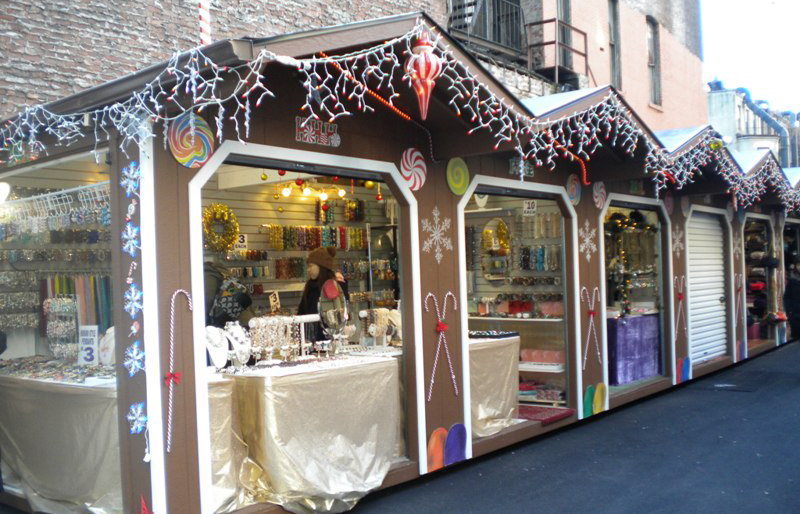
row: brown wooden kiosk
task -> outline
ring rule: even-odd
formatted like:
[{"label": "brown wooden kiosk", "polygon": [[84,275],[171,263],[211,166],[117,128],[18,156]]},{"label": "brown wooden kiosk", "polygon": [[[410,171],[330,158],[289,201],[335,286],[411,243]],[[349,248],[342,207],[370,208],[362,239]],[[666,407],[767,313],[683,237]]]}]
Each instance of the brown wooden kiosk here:
[{"label": "brown wooden kiosk", "polygon": [[[75,476],[87,488],[78,495],[40,473],[22,449],[10,456],[6,446],[35,443],[23,428],[38,418],[0,419],[2,459],[13,479],[2,500],[24,508],[74,510],[88,505],[106,512],[198,512],[339,511],[351,508],[364,494],[521,441],[674,386],[785,343],[783,233],[800,199],[771,154],[733,155],[710,126],[654,134],[610,86],[532,99],[518,100],[424,14],[414,14],[271,38],[221,41],[48,106],[29,109],[3,126],[2,180],[15,197],[0,208],[0,300],[26,301],[26,311],[0,311],[0,326],[20,349],[0,362],[0,389],[25,393],[35,389],[78,414],[83,399],[102,393],[115,416],[106,419],[103,451],[95,433],[82,443],[93,452],[64,455],[64,466],[99,458],[117,479],[101,485],[89,469]],[[350,328],[336,328],[336,288],[319,292],[335,306],[317,316],[303,312],[307,260],[347,278]],[[64,366],[87,348],[105,352],[105,358]],[[309,252],[337,247],[336,260]],[[22,414],[25,396],[5,406]],[[319,318],[330,329],[320,338],[315,324]],[[326,342],[335,333],[336,351]]]}]

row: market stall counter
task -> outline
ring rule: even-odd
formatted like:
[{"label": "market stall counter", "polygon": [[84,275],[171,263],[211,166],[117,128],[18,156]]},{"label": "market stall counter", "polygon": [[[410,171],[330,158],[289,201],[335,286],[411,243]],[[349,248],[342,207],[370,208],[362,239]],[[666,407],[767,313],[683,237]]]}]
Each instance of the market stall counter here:
[{"label": "market stall counter", "polygon": [[[0,449],[3,482],[7,492],[24,497],[33,511],[54,514],[75,514],[79,513],[110,514],[122,513],[116,380],[111,367],[85,367],[42,356],[0,361]],[[233,398],[233,381],[227,377],[215,375],[209,379],[209,407],[215,418],[213,424],[215,428],[212,438],[214,503],[216,511],[229,511],[241,505],[238,476],[247,452],[236,434]]]},{"label": "market stall counter", "polygon": [[243,438],[249,449],[249,457],[260,469],[247,474],[251,483],[242,484],[259,500],[276,503],[293,512],[340,512],[350,508],[369,491],[380,487],[396,456],[400,424],[400,360],[390,357],[335,356],[329,358],[298,362],[290,366],[276,366],[259,369],[248,368],[240,374],[233,375]]},{"label": "market stall counter", "polygon": [[[119,455],[116,382],[115,378],[105,378],[74,376],[74,381],[65,376],[70,371],[49,365],[46,358],[15,359],[21,365],[13,369],[17,376],[0,374],[0,450],[2,457],[4,481],[8,490],[24,495],[33,510],[55,514],[92,511],[99,514],[122,512]],[[44,377],[48,368],[56,372],[53,378],[27,378],[33,376]],[[1,371],[12,371],[11,365],[5,365]],[[20,374],[27,368],[27,377]]]}]

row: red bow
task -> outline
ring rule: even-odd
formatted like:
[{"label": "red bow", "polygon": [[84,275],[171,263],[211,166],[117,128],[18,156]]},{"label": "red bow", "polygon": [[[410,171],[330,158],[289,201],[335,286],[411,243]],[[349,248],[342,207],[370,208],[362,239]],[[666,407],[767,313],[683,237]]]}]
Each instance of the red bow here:
[{"label": "red bow", "polygon": [[677,297],[678,301],[682,301],[684,300],[684,296],[683,293],[677,293]]},{"label": "red bow", "polygon": [[165,376],[165,386],[169,386],[170,382],[174,382],[176,385],[180,383],[181,376],[181,372],[170,373],[172,372],[167,372]]},{"label": "red bow", "polygon": [[438,321],[436,326],[436,330],[439,334],[448,330],[448,326],[442,321]]},{"label": "red bow", "polygon": [[588,310],[588,316],[591,317],[595,316],[596,312],[593,310]]}]

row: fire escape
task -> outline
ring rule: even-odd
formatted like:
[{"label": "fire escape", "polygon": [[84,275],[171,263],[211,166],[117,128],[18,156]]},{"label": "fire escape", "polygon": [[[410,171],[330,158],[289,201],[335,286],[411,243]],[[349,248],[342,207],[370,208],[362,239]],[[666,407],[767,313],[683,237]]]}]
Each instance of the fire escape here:
[{"label": "fire escape", "polygon": [[581,76],[588,77],[590,72],[587,56],[588,42],[587,33],[570,24],[568,0],[554,0],[553,16],[543,19],[544,10],[524,13],[519,0],[448,0],[448,31],[477,56],[521,71],[530,73],[555,83],[561,91],[580,88]]}]

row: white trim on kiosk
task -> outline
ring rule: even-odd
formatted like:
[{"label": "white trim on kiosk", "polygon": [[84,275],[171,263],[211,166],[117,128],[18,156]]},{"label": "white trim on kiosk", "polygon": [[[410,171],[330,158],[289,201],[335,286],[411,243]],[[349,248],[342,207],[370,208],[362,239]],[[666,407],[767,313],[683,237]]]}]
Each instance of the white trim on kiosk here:
[{"label": "white trim on kiosk", "polygon": [[[603,356],[603,381],[607,392],[605,402],[604,409],[608,411],[610,394],[609,384],[608,357],[606,290],[605,271],[605,241],[603,227],[605,216],[611,204],[615,202],[646,207],[654,207],[659,210],[664,221],[663,230],[667,230],[667,248],[662,248],[662,252],[670,252],[670,257],[667,261],[667,269],[663,269],[660,278],[664,285],[664,277],[671,277],[664,286],[664,304],[671,308],[665,310],[667,314],[668,329],[664,335],[669,339],[668,345],[671,349],[669,373],[672,377],[672,385],[676,385],[676,376],[674,316],[674,298],[673,283],[671,219],[666,210],[662,201],[656,199],[617,193],[609,193],[598,217],[598,259],[600,278],[601,305],[599,310]],[[663,254],[658,257],[663,259]]]},{"label": "white trim on kiosk", "polygon": [[[466,454],[468,459],[472,457],[471,401],[469,351],[467,293],[466,251],[465,230],[465,208],[478,186],[484,185],[512,190],[549,194],[561,198],[569,214],[568,218],[572,228],[572,255],[571,262],[565,258],[567,265],[575,277],[573,290],[567,293],[574,295],[573,308],[569,316],[574,329],[575,337],[572,350],[575,367],[577,394],[576,403],[579,419],[583,417],[582,377],[580,363],[580,344],[581,338],[579,306],[580,302],[579,289],[578,250],[578,227],[577,214],[563,186],[559,186],[521,181],[478,174],[474,176],[466,191],[462,196],[457,206],[456,227],[458,238],[458,254],[460,297],[461,337],[464,423],[467,435]],[[568,295],[565,299],[565,313],[568,305]]]},{"label": "white trim on kiosk", "polygon": [[[409,230],[411,260],[410,271],[412,277],[418,277],[420,272],[418,212],[416,199],[394,163],[388,162],[259,144],[227,140],[221,145],[211,158],[189,182],[189,214],[191,220],[199,220],[202,212],[202,188],[224,162],[233,155],[340,168],[347,170],[362,170],[381,174],[391,178],[409,207]],[[196,404],[197,414],[199,476],[202,514],[213,514],[210,430],[207,382],[202,378],[207,376],[205,350],[205,309],[193,309],[193,328],[195,347]],[[412,280],[411,299],[403,304],[412,310],[414,319],[416,400],[419,472],[423,474],[427,472],[427,450],[424,390],[424,373],[422,343],[421,285],[418,280]],[[204,295],[203,254],[203,235],[201,223],[193,222],[190,226],[191,287],[193,297],[201,299]]]},{"label": "white trim on kiosk", "polygon": [[[733,256],[733,234],[732,221],[727,210],[703,205],[691,204],[688,213],[685,217],[684,228],[685,250],[683,259],[686,272],[685,306],[688,357],[691,358],[691,311],[689,307],[690,299],[689,289],[690,273],[689,257],[690,245],[688,234],[688,228],[692,215],[696,212],[710,214],[720,217],[724,220],[723,226],[726,234],[727,240],[724,250],[725,262],[734,263]],[[736,354],[736,331],[742,319],[736,320],[738,313],[734,312],[737,300],[736,286],[734,276],[734,265],[729,265],[726,274],[726,290],[735,293],[732,297],[733,301],[728,301],[726,307],[729,326],[727,327],[728,337],[728,350],[733,361],[737,363]],[[693,376],[693,370],[695,363],[691,361],[690,376]],[[746,333],[746,316],[744,316],[744,325]],[[742,310],[746,313],[746,304]]]}]

